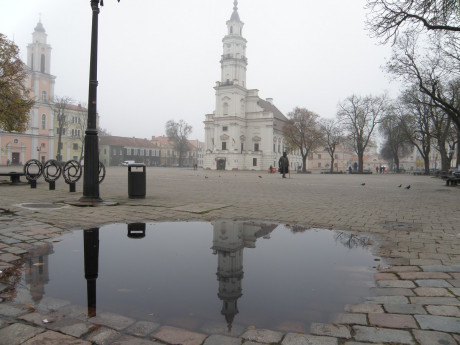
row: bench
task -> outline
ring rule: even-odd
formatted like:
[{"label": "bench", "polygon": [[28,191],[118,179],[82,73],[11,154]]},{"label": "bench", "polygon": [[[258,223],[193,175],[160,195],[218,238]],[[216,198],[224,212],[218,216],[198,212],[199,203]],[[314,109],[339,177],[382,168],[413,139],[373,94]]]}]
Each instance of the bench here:
[{"label": "bench", "polygon": [[446,186],[457,186],[460,181],[460,173],[453,173],[455,174],[447,175],[441,175],[442,179],[446,181]]},{"label": "bench", "polygon": [[20,180],[20,176],[24,176],[25,174],[21,172],[10,172],[8,173],[0,173],[0,176],[9,176],[10,178],[11,184],[16,184],[21,182]]}]

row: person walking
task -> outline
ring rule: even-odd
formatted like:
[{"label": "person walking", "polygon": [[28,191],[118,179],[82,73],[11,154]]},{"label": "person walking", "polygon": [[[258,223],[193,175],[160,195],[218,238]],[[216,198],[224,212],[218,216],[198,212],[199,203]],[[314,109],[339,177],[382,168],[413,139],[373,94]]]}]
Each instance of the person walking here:
[{"label": "person walking", "polygon": [[281,157],[280,158],[278,163],[279,167],[279,171],[281,175],[282,173],[282,178],[286,178],[285,174],[289,172],[289,161],[287,156],[287,152],[283,152],[283,156]]}]

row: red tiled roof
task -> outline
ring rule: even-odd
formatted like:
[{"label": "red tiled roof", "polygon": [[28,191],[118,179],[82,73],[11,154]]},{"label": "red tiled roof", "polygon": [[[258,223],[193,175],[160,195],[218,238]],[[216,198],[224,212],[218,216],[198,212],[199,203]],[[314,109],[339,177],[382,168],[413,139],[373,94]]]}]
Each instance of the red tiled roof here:
[{"label": "red tiled roof", "polygon": [[99,144],[102,145],[123,146],[126,147],[137,147],[154,148],[156,147],[153,143],[146,139],[137,138],[133,137],[108,136],[101,136],[100,139]]}]

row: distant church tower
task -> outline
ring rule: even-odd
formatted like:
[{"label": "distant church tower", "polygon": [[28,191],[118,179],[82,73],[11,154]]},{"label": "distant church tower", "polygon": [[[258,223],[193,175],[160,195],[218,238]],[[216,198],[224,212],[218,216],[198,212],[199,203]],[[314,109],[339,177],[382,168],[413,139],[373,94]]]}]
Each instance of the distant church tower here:
[{"label": "distant church tower", "polygon": [[51,75],[51,47],[47,42],[47,34],[40,20],[37,24],[32,35],[32,41],[27,47],[27,63],[29,79],[29,87],[36,103],[32,109],[30,115],[30,128],[28,132],[32,135],[31,157],[42,161],[54,158],[53,156],[54,150],[54,116],[51,105],[53,101],[54,97],[55,76]]},{"label": "distant church tower", "polygon": [[215,83],[216,107],[213,113],[206,115],[205,126],[205,153],[203,165],[204,169],[221,170],[267,170],[270,165],[275,166],[285,147],[282,135],[282,128],[287,119],[273,104],[273,99],[262,100],[258,95],[258,89],[247,89],[246,76],[248,61],[246,55],[247,40],[243,36],[243,28],[244,24],[240,19],[238,12],[238,1],[235,0],[231,18],[227,22],[227,34],[223,39],[223,53],[221,57],[221,80]]}]

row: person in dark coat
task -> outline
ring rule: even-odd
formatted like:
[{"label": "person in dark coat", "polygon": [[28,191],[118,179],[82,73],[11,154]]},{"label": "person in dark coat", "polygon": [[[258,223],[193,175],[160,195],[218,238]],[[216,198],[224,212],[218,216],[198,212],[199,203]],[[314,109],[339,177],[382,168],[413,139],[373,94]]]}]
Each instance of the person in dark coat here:
[{"label": "person in dark coat", "polygon": [[282,175],[282,178],[285,178],[285,174],[289,172],[289,161],[287,157],[287,152],[283,152],[283,156],[281,157],[280,158],[278,163],[279,167],[279,171]]}]

